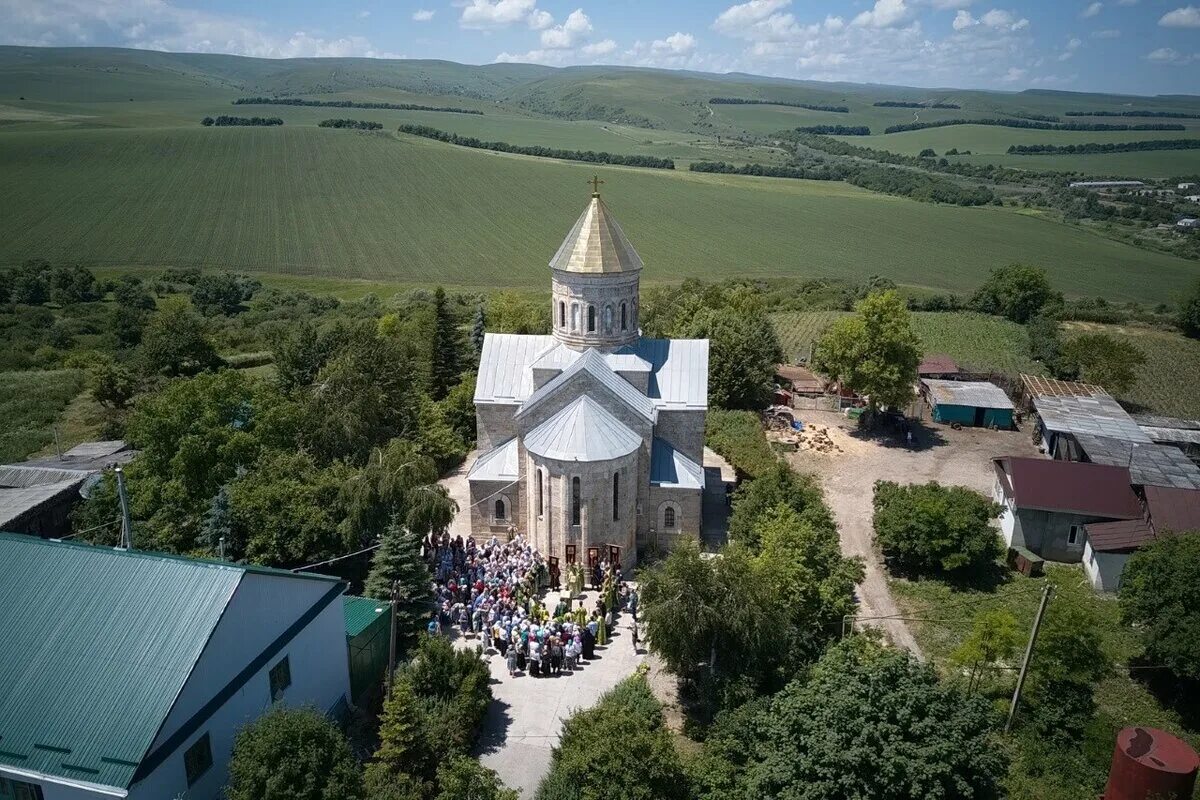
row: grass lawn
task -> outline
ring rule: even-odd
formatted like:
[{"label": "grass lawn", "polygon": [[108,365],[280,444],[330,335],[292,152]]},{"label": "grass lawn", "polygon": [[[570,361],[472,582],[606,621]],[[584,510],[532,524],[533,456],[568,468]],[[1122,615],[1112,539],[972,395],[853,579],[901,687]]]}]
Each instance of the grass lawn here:
[{"label": "grass lawn", "polygon": [[1066,336],[1083,332],[1104,332],[1130,342],[1140,349],[1147,359],[1137,373],[1137,380],[1133,388],[1118,398],[1136,410],[1145,409],[1155,413],[1188,418],[1200,418],[1200,394],[1196,391],[1200,383],[1200,341],[1187,338],[1177,333],[1133,326],[1102,325],[1089,323],[1072,322],[1066,325]]},{"label": "grass lawn", "polygon": [[[1043,580],[1048,580],[1056,589],[1047,611],[1047,619],[1065,605],[1083,606],[1092,612],[1106,653],[1118,667],[1096,687],[1097,713],[1081,745],[1087,768],[1070,775],[1056,775],[1047,781],[1023,773],[1022,768],[1014,768],[1010,789],[1012,798],[1094,798],[1103,788],[1116,731],[1128,725],[1145,725],[1167,729],[1200,748],[1200,730],[1188,730],[1174,711],[1163,706],[1141,681],[1129,677],[1140,674],[1125,667],[1141,653],[1141,644],[1136,632],[1120,623],[1117,602],[1113,596],[1094,593],[1079,566],[1048,565],[1045,578],[1032,579],[1007,571],[1006,580],[993,590],[956,590],[937,580],[911,581],[893,578],[890,585],[903,614],[922,620],[909,623],[916,638],[934,665],[946,676],[957,675],[948,657],[969,633],[974,615],[983,609],[1005,608],[1015,616],[1022,631],[1029,631],[1037,606]],[[1004,671],[988,692],[1005,711],[1015,678],[1013,671]],[[1031,670],[1037,670],[1036,650]]]},{"label": "grass lawn", "polygon": [[[80,369],[64,369],[47,371],[17,371],[0,373],[0,418],[5,420],[4,432],[0,432],[0,463],[9,463],[22,460],[31,454],[49,448],[52,452],[54,441],[54,427],[60,416],[83,390],[84,376]],[[76,425],[60,427],[60,440],[65,449],[79,442],[72,440]]]},{"label": "grass lawn", "polygon": [[35,257],[109,267],[195,266],[297,276],[472,287],[543,287],[548,260],[586,202],[586,178],[599,172],[611,208],[646,262],[645,281],[673,281],[691,276],[714,279],[735,275],[864,278],[879,273],[905,284],[969,292],[995,267],[1014,262],[1041,264],[1067,294],[1120,296],[1151,302],[1168,300],[1200,274],[1200,264],[1122,244],[1082,230],[1000,209],[939,206],[869,192],[840,183],[766,179],[563,163],[482,152],[413,137],[285,126],[281,129],[196,128],[0,132],[0,265]]}]

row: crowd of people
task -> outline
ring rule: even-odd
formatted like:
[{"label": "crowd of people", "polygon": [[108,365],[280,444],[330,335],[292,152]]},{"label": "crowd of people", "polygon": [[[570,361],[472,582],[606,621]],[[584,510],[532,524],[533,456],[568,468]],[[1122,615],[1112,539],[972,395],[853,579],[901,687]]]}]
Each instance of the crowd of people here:
[{"label": "crowd of people", "polygon": [[[567,567],[566,590],[562,592],[561,577],[523,535],[516,534],[504,542],[494,535],[481,545],[469,536],[431,538],[425,542],[425,554],[434,574],[435,612],[429,623],[429,633],[437,635],[455,626],[465,638],[479,638],[486,653],[496,652],[506,662],[510,677],[525,673],[533,677],[555,676],[574,671],[595,657],[595,647],[606,645],[621,608],[630,611],[633,642],[637,646],[637,592],[623,581],[619,564],[596,563],[588,576],[592,588],[600,594],[590,613],[581,603],[585,578],[584,571],[578,564]],[[553,608],[547,608],[551,598],[557,598]]]}]

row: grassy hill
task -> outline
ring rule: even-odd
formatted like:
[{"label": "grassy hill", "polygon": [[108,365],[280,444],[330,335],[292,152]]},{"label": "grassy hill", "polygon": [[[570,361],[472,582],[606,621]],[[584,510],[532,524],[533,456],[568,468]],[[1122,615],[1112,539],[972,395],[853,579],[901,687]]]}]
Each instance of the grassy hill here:
[{"label": "grassy hill", "polygon": [[605,196],[648,265],[646,279],[672,282],[688,276],[795,275],[859,278],[882,272],[903,283],[966,291],[977,285],[989,269],[1014,261],[1043,264],[1059,287],[1072,294],[1103,294],[1153,302],[1168,300],[1200,273],[1199,264],[1117,243],[1086,232],[1005,209],[938,206],[872,193],[840,183],[775,180],[594,166],[507,156],[390,134],[301,127],[263,128],[193,128],[0,133],[0,264],[36,257],[101,266],[189,265],[302,275],[324,275],[477,286],[543,286],[545,265],[586,200],[586,179],[596,171],[607,181]]}]

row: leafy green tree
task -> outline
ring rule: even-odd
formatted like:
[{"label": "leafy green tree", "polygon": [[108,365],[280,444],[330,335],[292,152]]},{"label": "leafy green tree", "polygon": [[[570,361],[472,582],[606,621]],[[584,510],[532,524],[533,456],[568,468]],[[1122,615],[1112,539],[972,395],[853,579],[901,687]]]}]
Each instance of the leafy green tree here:
[{"label": "leafy green tree", "polygon": [[985,313],[1003,316],[1022,324],[1037,316],[1062,305],[1062,294],[1052,288],[1045,270],[1031,266],[1015,264],[992,270],[988,278],[973,296],[971,303],[975,309]]},{"label": "leafy green tree", "polygon": [[440,404],[443,418],[468,449],[474,446],[477,440],[476,419],[474,400],[476,381],[474,374],[467,374],[462,381],[452,388],[447,396]]},{"label": "leafy green tree", "polygon": [[424,636],[412,658],[397,674],[397,681],[409,681],[424,710],[424,727],[433,753],[467,752],[475,740],[491,699],[490,670],[481,655],[481,649],[465,650],[457,648],[445,637]]},{"label": "leafy green tree", "polygon": [[421,453],[432,460],[440,473],[445,473],[462,462],[468,451],[467,444],[455,429],[446,420],[445,406],[432,400],[422,394],[418,399],[418,413],[415,440]]},{"label": "leafy green tree", "polygon": [[479,761],[468,756],[458,755],[447,759],[439,765],[437,772],[437,783],[440,790],[434,800],[517,800],[518,796],[517,792],[506,788],[494,771],[482,766]]},{"label": "leafy green tree", "polygon": [[534,303],[528,298],[512,291],[500,291],[489,295],[487,302],[486,315],[489,329],[494,332],[526,334],[548,334],[551,329],[549,305],[544,302]]},{"label": "leafy green tree", "polygon": [[785,505],[793,509],[803,521],[820,530],[835,530],[833,519],[824,501],[821,488],[812,476],[799,474],[785,464],[776,462],[756,478],[742,483],[734,496],[729,524],[729,539],[757,552],[760,547],[760,521],[777,506]]},{"label": "leafy green tree", "polygon": [[272,344],[273,358],[276,370],[276,379],[282,388],[289,391],[301,387],[311,386],[337,344],[340,331],[322,336],[310,320],[301,320],[276,336]]},{"label": "leafy green tree", "polygon": [[1031,358],[1045,365],[1051,373],[1057,374],[1061,366],[1062,344],[1059,321],[1053,317],[1040,314],[1030,319],[1026,327],[1028,342],[1028,351]]},{"label": "leafy green tree", "polygon": [[396,609],[396,629],[398,640],[406,647],[411,645],[423,630],[433,608],[432,577],[420,551],[422,537],[394,522],[383,535],[380,548],[373,555],[371,568],[363,590],[367,596],[386,601],[391,597],[393,583],[399,588]]},{"label": "leafy green tree", "polygon": [[1180,678],[1200,680],[1200,532],[1162,535],[1133,554],[1123,572],[1119,595],[1122,617],[1126,623],[1145,627],[1147,654],[1154,663],[1166,665]]},{"label": "leafy green tree", "polygon": [[231,316],[240,310],[243,299],[243,290],[236,277],[229,272],[203,273],[193,286],[191,296],[192,302],[196,309],[206,316],[222,315]]},{"label": "leafy green tree", "polygon": [[1004,608],[982,610],[975,617],[970,634],[951,655],[952,662],[969,670],[968,692],[972,691],[983,676],[984,671],[1013,656],[1020,642],[1021,635],[1015,617]]},{"label": "leafy green tree", "polygon": [[860,394],[867,396],[871,410],[883,406],[902,408],[911,401],[916,374],[922,351],[920,341],[912,329],[910,315],[902,299],[894,290],[870,295],[857,305],[857,315],[842,317],[833,323],[817,344],[813,360],[814,368]]},{"label": "leafy green tree", "polygon": [[11,273],[10,294],[11,301],[16,304],[35,305],[41,305],[49,300],[49,277],[50,267],[47,261],[40,259],[32,259],[26,261]]},{"label": "leafy green tree", "polygon": [[1095,711],[1094,686],[1111,670],[1111,661],[1103,647],[1098,619],[1091,610],[1074,598],[1065,595],[1050,603],[1040,630],[1023,705],[1026,710],[1025,719],[1037,737],[1070,740],[1078,740]]},{"label": "leafy green tree", "polygon": [[477,355],[482,351],[487,325],[486,315],[484,305],[480,303],[473,318],[471,336],[471,342]]},{"label": "leafy green tree", "polygon": [[119,276],[112,288],[113,298],[117,306],[135,310],[147,311],[155,308],[155,301],[153,295],[146,289],[143,281],[135,275],[126,274]]},{"label": "leafy green tree", "polygon": [[901,486],[891,481],[878,481],[874,488],[874,538],[887,558],[892,559],[902,570],[923,573],[953,572],[985,566],[999,557],[1001,549],[998,536],[989,523],[999,515],[1000,507],[980,494],[964,487],[940,485],[936,482]]},{"label": "leafy green tree", "polygon": [[184,298],[168,298],[162,302],[157,312],[152,315],[143,330],[139,352],[145,371],[150,374],[161,374],[169,376],[192,375],[217,367],[221,362],[206,332],[204,323]]},{"label": "leafy green tree", "polygon": [[1077,376],[1083,381],[1100,385],[1115,393],[1124,393],[1134,385],[1137,379],[1137,369],[1145,363],[1145,355],[1139,348],[1130,342],[1116,338],[1106,333],[1085,333],[1069,339],[1062,349],[1062,359],[1063,369]]},{"label": "leafy green tree", "polygon": [[93,273],[84,267],[76,265],[68,267],[60,267],[50,271],[49,280],[50,298],[53,302],[63,306],[86,302],[93,302],[100,299],[101,294]]},{"label": "leafy green tree", "polygon": [[987,703],[939,684],[933,668],[916,662],[908,653],[881,645],[866,637],[852,637],[831,648],[813,669],[808,680],[793,682],[771,701],[770,710],[759,718],[753,758],[740,782],[744,797],[784,797],[808,800],[884,797],[900,800],[987,800],[1001,796],[1007,761],[994,729],[995,719]]},{"label": "leafy green tree", "polygon": [[138,382],[133,372],[126,367],[109,360],[103,360],[90,370],[89,383],[93,398],[99,403],[107,408],[124,409],[137,392]]},{"label": "leafy green tree", "polygon": [[203,519],[197,543],[214,555],[220,554],[223,540],[227,553],[242,550],[241,543],[235,542],[234,535],[234,525],[228,485],[222,485],[213,499]]},{"label": "leafy green tree", "polygon": [[783,359],[783,353],[773,326],[760,304],[743,303],[714,309],[699,309],[677,333],[684,338],[707,338],[709,342],[709,402],[718,408],[760,410],[770,403],[773,390],[776,367]]},{"label": "leafy green tree", "polygon": [[[576,712],[564,722],[559,745],[553,750],[550,771],[537,791],[537,800],[607,800],[612,797],[630,800],[683,800],[688,797],[688,786],[681,760],[663,723],[661,713],[641,674],[626,679],[624,683],[600,698],[596,706]],[[644,709],[652,702],[656,713],[647,716]],[[635,693],[643,696],[641,702],[631,699]]]},{"label": "leafy green tree", "polygon": [[308,708],[296,709],[279,706],[272,709],[242,729],[236,737],[229,765],[229,783],[225,791],[229,800],[357,800],[363,796],[361,778],[347,739],[336,726],[317,710]]},{"label": "leafy green tree", "polygon": [[434,400],[441,400],[459,380],[463,368],[462,349],[462,338],[454,318],[448,306],[444,289],[439,286],[434,293],[434,326],[432,344],[430,394]]},{"label": "leafy green tree", "polygon": [[132,348],[140,344],[145,327],[150,315],[146,310],[133,306],[122,305],[118,302],[112,309],[110,326],[118,346],[122,348]]},{"label": "leafy green tree", "polygon": [[398,680],[394,684],[390,695],[385,699],[380,721],[379,736],[380,744],[371,761],[366,767],[364,778],[372,800],[386,787],[397,782],[423,789],[427,778],[436,770],[436,753],[429,749],[423,710],[410,681]]},{"label": "leafy green tree", "polygon": [[1200,279],[1192,285],[1182,300],[1178,309],[1176,322],[1185,335],[1192,338],[1200,338]]},{"label": "leafy green tree", "polygon": [[432,532],[443,533],[453,520],[457,507],[444,488],[436,483],[438,473],[432,461],[421,453],[416,445],[403,439],[394,439],[384,448],[375,450],[363,468],[350,474],[342,486],[338,501],[344,512],[343,535],[347,540],[366,544],[379,539],[394,521],[422,538]]}]

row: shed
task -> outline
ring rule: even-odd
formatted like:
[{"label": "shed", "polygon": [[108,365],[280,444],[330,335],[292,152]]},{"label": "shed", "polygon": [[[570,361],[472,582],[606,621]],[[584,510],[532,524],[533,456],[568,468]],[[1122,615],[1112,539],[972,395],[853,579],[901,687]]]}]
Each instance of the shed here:
[{"label": "shed", "polygon": [[952,379],[962,371],[956,361],[947,355],[943,354],[926,354],[918,366],[917,373],[919,378]]},{"label": "shed", "polygon": [[0,529],[49,537],[60,536],[70,531],[69,512],[79,501],[81,488],[89,478],[112,466],[127,463],[137,454],[121,440],[83,443],[57,456],[0,466]]},{"label": "shed", "polygon": [[1004,391],[990,382],[980,381],[951,381],[936,379],[922,380],[923,392],[930,405],[934,421],[950,424],[957,423],[961,425],[1005,429],[1013,428],[1014,405]]},{"label": "shed", "polygon": [[372,688],[379,686],[387,667],[390,639],[390,604],[386,601],[348,595],[343,597],[343,606],[352,702],[357,703]]}]

